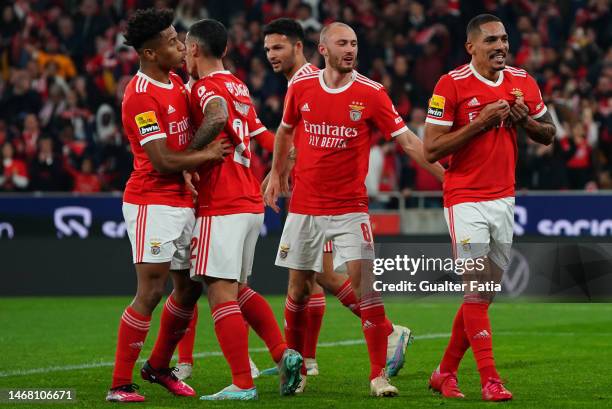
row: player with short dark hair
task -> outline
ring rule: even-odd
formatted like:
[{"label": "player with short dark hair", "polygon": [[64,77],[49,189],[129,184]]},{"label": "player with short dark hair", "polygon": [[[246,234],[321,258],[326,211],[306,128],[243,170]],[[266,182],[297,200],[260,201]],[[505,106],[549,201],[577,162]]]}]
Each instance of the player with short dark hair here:
[{"label": "player with short dark hair", "polygon": [[126,87],[122,105],[122,122],[134,155],[134,169],[124,191],[123,212],[131,245],[138,282],[136,296],[123,313],[120,323],[112,385],[106,397],[107,401],[126,402],[144,401],[132,381],[132,371],[148,332],[152,313],[162,297],[169,274],[172,278],[174,289],[164,306],[159,333],[150,358],[141,370],[143,379],[160,384],[174,394],[181,396],[194,396],[194,390],[176,377],[169,365],[172,354],[191,318],[194,306],[202,290],[201,284],[189,279],[189,249],[195,217],[192,198],[183,181],[181,171],[195,168],[204,163],[222,160],[228,151],[228,145],[219,141],[201,150],[186,150],[193,136],[190,119],[188,94],[181,79],[170,70],[181,67],[185,56],[185,48],[172,24],[174,14],[168,10],[138,10],[129,20],[126,35],[129,44],[137,49],[140,59],[140,69]]},{"label": "player with short dark hair", "polygon": [[[341,303],[352,311],[356,316],[360,317],[358,298],[352,289],[348,274],[335,272],[333,266],[333,244],[330,240],[325,245],[323,252],[322,272],[316,275],[316,281],[312,287],[309,299],[306,307],[307,317],[307,325],[305,329],[303,349],[299,351],[304,357],[308,376],[318,375],[319,371],[316,359],[316,348],[325,309],[325,297],[323,288],[335,295]],[[319,71],[319,68],[308,62],[304,55],[304,32],[300,24],[295,20],[287,18],[280,18],[271,22],[263,28],[264,40],[264,48],[268,60],[276,73],[283,73],[289,84],[305,75]],[[396,376],[404,365],[406,348],[411,338],[411,329],[398,325],[394,325],[388,320],[387,325],[388,337],[387,360],[387,372],[389,376]],[[267,178],[262,185],[264,190],[267,183]],[[300,139],[298,134],[295,139]]]},{"label": "player with short dark hair", "polygon": [[424,147],[427,160],[434,161],[450,155],[450,164],[445,174],[444,187],[444,211],[452,241],[453,254],[456,258],[482,259],[484,268],[467,271],[462,278],[468,289],[453,322],[451,337],[441,362],[430,378],[430,387],[446,397],[463,398],[457,382],[457,369],[467,349],[472,348],[481,380],[483,401],[502,401],[512,399],[512,393],[505,388],[496,369],[493,357],[492,334],[488,310],[496,292],[479,289],[477,285],[491,282],[500,283],[509,261],[513,236],[515,173],[517,157],[517,128],[521,127],[533,141],[547,145],[553,142],[555,127],[544,103],[536,82],[525,70],[505,65],[509,48],[508,37],[501,19],[488,13],[473,18],[467,26],[466,50],[471,56],[471,62],[451,71],[439,79],[429,103],[425,132]]},{"label": "player with short dark hair", "polygon": [[395,138],[408,155],[442,180],[443,169],[439,164],[431,165],[424,159],[421,141],[406,126],[394,107],[383,86],[356,72],[357,38],[352,28],[345,24],[336,22],[322,28],[319,51],[325,59],[325,69],[307,74],[291,82],[285,100],[283,119],[276,135],[272,170],[264,198],[266,203],[278,212],[276,201],[281,193],[288,193],[287,158],[295,132],[298,155],[295,167],[295,181],[288,214],[284,227],[275,264],[289,268],[289,285],[285,314],[288,346],[301,345],[305,320],[304,310],[314,278],[314,272],[322,270],[322,255],[325,243],[332,239],[334,244],[334,269],[346,266],[353,290],[357,294],[362,325],[370,359],[370,393],[375,396],[396,396],[399,390],[389,382],[385,370],[386,362],[388,325],[381,296],[373,289],[372,261],[374,257],[373,241],[368,211],[368,197],[365,185],[369,157],[370,135],[374,126],[389,138]]},{"label": "player with short dark hair", "polygon": [[252,104],[247,86],[224,68],[222,60],[227,46],[227,33],[224,26],[218,21],[207,19],[194,23],[186,37],[188,73],[197,80],[191,89],[191,102],[193,118],[199,130],[191,144],[192,148],[200,148],[202,141],[212,138],[229,139],[233,152],[221,163],[203,166],[198,169],[200,183],[198,189],[197,220],[193,231],[191,277],[208,285],[207,293],[218,341],[232,372],[232,384],[215,394],[202,396],[202,400],[257,400],[257,391],[252,379],[248,353],[248,335],[245,320],[265,342],[280,371],[280,391],[282,395],[293,394],[299,383],[302,358],[297,352],[288,348],[270,306],[264,298],[246,285],[252,269],[256,244],[263,222],[263,202],[258,182],[250,168],[251,159],[250,142],[253,137],[265,148],[272,150],[274,136],[262,125]]}]

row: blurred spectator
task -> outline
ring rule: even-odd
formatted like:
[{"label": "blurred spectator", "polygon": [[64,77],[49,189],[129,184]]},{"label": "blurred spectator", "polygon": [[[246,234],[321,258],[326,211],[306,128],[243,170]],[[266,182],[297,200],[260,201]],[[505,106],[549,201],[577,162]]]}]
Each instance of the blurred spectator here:
[{"label": "blurred spectator", "polygon": [[95,172],[92,158],[86,157],[82,159],[80,171],[67,164],[66,165],[66,170],[72,178],[72,191],[80,193],[95,193],[101,191],[101,182],[99,177]]},{"label": "blurred spectator", "polygon": [[66,176],[62,161],[54,152],[54,145],[52,139],[46,137],[39,140],[39,148],[37,156],[31,165],[31,190],[38,191],[66,191],[68,187]]},{"label": "blurred spectator", "polygon": [[14,149],[10,142],[5,142],[2,146],[2,168],[0,174],[0,185],[4,191],[24,190],[28,187],[29,181],[26,163],[24,161],[14,158]]},{"label": "blurred spectator", "polygon": [[[324,63],[317,50],[320,28],[331,21],[342,20],[354,28],[359,41],[359,71],[385,86],[398,111],[417,135],[422,136],[424,110],[436,81],[443,74],[469,60],[464,48],[466,23],[476,14],[489,11],[503,19],[510,38],[509,64],[524,67],[539,83],[544,99],[558,127],[557,141],[548,149],[531,143],[523,132],[518,132],[519,158],[516,187],[526,189],[612,188],[612,18],[609,0],[562,2],[523,0],[514,2],[505,0],[474,2],[451,0],[263,0],[244,2],[213,0],[88,0],[56,1],[0,0],[0,145],[10,141],[15,161],[23,161],[31,178],[27,189],[44,190],[73,189],[63,167],[64,160],[97,184],[85,186],[81,190],[122,190],[131,169],[131,155],[123,134],[120,117],[121,102],[127,82],[138,69],[138,55],[124,44],[123,31],[130,13],[141,7],[173,7],[180,38],[193,22],[208,17],[219,19],[227,25],[230,34],[225,66],[248,84],[262,122],[272,130],[279,125],[286,83],[283,77],[272,73],[263,53],[261,26],[278,17],[297,18],[306,30],[305,54],[311,63],[320,66]],[[400,150],[381,144],[372,146],[372,170],[368,190],[391,189],[399,189],[409,196],[413,190],[439,189],[439,184],[411,162]],[[253,163],[259,173],[270,166],[270,155],[256,148]]]}]

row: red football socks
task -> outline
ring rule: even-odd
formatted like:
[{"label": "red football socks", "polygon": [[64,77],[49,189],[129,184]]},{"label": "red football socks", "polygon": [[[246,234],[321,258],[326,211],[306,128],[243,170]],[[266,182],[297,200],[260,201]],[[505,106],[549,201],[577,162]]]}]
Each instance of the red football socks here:
[{"label": "red football socks", "polygon": [[244,287],[238,294],[238,303],[245,319],[258,335],[265,343],[274,361],[278,363],[281,359],[284,352],[287,348],[287,345],[283,339],[280,329],[272,310],[269,304],[263,296],[248,287]]},{"label": "red football socks", "polygon": [[160,327],[157,339],[150,357],[149,362],[152,367],[158,369],[168,368],[173,354],[178,343],[184,335],[193,317],[193,308],[186,308],[179,306],[173,298],[173,294],[171,294],[164,305],[162,313]]},{"label": "red football socks", "polygon": [[365,296],[360,302],[360,306],[362,326],[367,346],[371,365],[370,380],[380,376],[386,365],[386,360],[388,328],[386,323],[385,310],[380,295],[372,293]]},{"label": "red football socks", "polygon": [[[338,290],[335,295],[338,299],[343,305],[351,310],[356,316],[361,318],[360,304],[358,298],[355,293],[352,287],[350,277],[344,283]],[[387,336],[393,332],[393,327],[391,322],[385,317],[385,325]]]},{"label": "red football socks", "polygon": [[342,285],[335,294],[335,295],[341,303],[357,316],[361,318],[359,303],[359,301],[351,285],[351,281],[349,277]]},{"label": "red football socks", "polygon": [[306,325],[307,314],[306,309],[307,303],[299,304],[294,301],[290,296],[287,296],[285,307],[285,336],[288,347],[297,351],[303,354],[303,342]]},{"label": "red football socks", "polygon": [[198,307],[196,303],[193,312],[193,316],[183,337],[178,344],[178,363],[187,363],[193,365],[193,355],[196,332],[197,325],[198,319]]},{"label": "red football socks", "polygon": [[453,323],[451,336],[447,347],[441,362],[440,365],[440,372],[445,373],[455,373],[458,369],[460,363],[470,344],[465,331],[463,308],[463,303],[459,308],[454,319]]},{"label": "red football socks", "polygon": [[248,389],[253,387],[253,382],[250,369],[248,349],[248,334],[244,319],[237,301],[231,301],[219,304],[212,309],[212,316],[214,323],[216,335],[223,353],[230,367],[232,375],[232,383],[242,389]]},{"label": "red football socks", "polygon": [[489,303],[463,303],[463,315],[466,334],[473,352],[480,375],[481,379],[481,383],[484,387],[489,378],[499,378],[493,357],[492,336],[492,332],[488,313]]},{"label": "red football socks", "polygon": [[135,363],[143,346],[145,340],[150,327],[150,323],[151,317],[142,315],[137,312],[129,305],[123,313],[119,327],[115,363],[111,388],[115,388],[123,385],[132,384],[132,374]]},{"label": "red football socks", "polygon": [[319,293],[317,294],[312,294],[309,299],[307,306],[307,328],[304,336],[303,357],[315,359],[317,345],[326,306],[325,293]]}]

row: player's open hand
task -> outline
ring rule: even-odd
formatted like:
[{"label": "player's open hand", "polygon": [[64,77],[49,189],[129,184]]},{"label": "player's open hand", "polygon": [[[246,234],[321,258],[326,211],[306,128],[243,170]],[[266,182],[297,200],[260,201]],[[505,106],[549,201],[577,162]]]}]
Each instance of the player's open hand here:
[{"label": "player's open hand", "polygon": [[278,207],[277,202],[278,198],[282,192],[281,182],[281,178],[276,174],[271,173],[267,176],[268,182],[264,194],[264,203],[268,206],[272,208],[276,213],[280,213],[280,208]]},{"label": "player's open hand", "polygon": [[510,107],[507,101],[501,99],[493,103],[486,105],[480,112],[477,119],[482,125],[485,130],[490,129],[502,123],[506,119],[507,119],[510,113]]},{"label": "player's open hand", "polygon": [[224,159],[228,155],[232,152],[233,147],[229,140],[225,138],[213,141],[202,150],[208,154],[209,160],[214,161],[220,161]]},{"label": "player's open hand", "polygon": [[529,108],[527,106],[524,102],[524,97],[518,97],[515,102],[510,109],[510,118],[512,119],[513,123],[519,125],[523,125],[527,120],[529,112]]},{"label": "player's open hand", "polygon": [[197,172],[190,172],[185,170],[182,172],[186,187],[192,195],[192,196],[195,202],[196,198],[197,200],[198,192],[196,187],[200,180],[199,175]]}]

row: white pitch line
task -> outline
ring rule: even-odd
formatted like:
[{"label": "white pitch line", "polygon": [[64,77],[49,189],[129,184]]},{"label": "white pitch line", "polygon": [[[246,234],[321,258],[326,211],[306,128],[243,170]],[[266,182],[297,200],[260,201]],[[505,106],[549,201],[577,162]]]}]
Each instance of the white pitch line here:
[{"label": "white pitch line", "polygon": [[[106,362],[96,362],[85,364],[46,367],[42,368],[24,369],[0,372],[0,378],[55,372],[90,369],[105,367],[112,367],[114,362],[108,361]],[[524,332],[505,332],[501,331],[493,334],[499,336],[576,336],[580,334],[570,332],[540,332],[536,333]],[[365,339],[348,340],[332,342],[323,342],[316,345],[319,348],[356,345],[365,344]],[[413,337],[416,340],[421,340],[447,338],[452,334],[448,333],[433,333]],[[215,357],[222,356],[222,351],[205,351],[207,352],[194,353],[194,358]],[[250,348],[249,353],[257,353],[268,352],[267,348]],[[594,334],[589,334],[589,336],[612,336],[612,333],[596,333]],[[137,362],[144,363],[146,359],[141,359]]]},{"label": "white pitch line", "polygon": [[[105,367],[111,367],[115,364],[112,360],[105,362],[95,362],[84,364],[80,364],[61,366],[54,366],[41,368],[23,369],[0,372],[0,378],[37,374],[41,374],[53,372],[90,369]],[[366,343],[364,339],[355,339],[333,342],[322,342],[317,345],[318,348],[357,345]],[[222,351],[208,351],[206,352],[194,353],[194,358],[215,357],[222,356]],[[415,336],[416,340],[432,339],[449,337],[450,333],[442,333],[438,334],[427,334],[419,336]],[[255,353],[268,352],[267,348],[251,348],[248,352]],[[144,363],[146,359],[141,359],[137,362]]]}]

